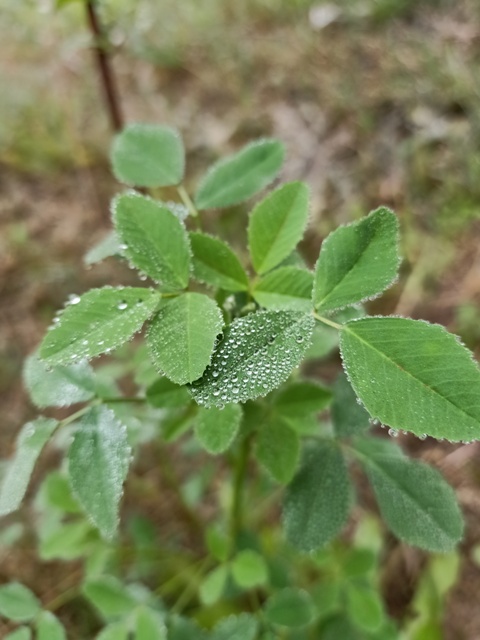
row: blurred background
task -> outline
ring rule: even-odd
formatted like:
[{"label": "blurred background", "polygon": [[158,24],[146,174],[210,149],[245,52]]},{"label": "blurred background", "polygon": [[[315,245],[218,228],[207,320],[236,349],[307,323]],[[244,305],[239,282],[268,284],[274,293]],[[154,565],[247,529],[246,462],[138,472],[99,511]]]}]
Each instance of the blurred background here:
[{"label": "blurred background", "polygon": [[[404,263],[400,283],[369,311],[407,315],[444,324],[480,356],[480,3],[476,0],[339,0],[331,2],[308,0],[103,0],[97,6],[104,33],[102,44],[112,60],[123,120],[170,124],[181,130],[188,151],[187,184],[192,185],[212,161],[258,136],[279,137],[288,149],[282,178],[307,180],[313,195],[310,231],[302,249],[311,262],[326,234],[340,223],[353,220],[383,203],[397,211],[402,225]],[[92,37],[82,0],[0,0],[0,389],[1,399],[0,458],[10,454],[18,427],[36,412],[28,403],[20,381],[23,358],[35,348],[53,314],[70,293],[132,277],[112,260],[88,270],[82,265],[83,254],[109,230],[109,199],[119,188],[110,173],[108,157],[112,131],[95,62]],[[459,552],[458,578],[445,603],[444,638],[476,640],[480,637],[480,570],[476,563],[480,526],[480,477],[477,444],[460,447],[402,436],[401,443],[420,457],[436,464],[456,488],[469,525],[466,540]],[[385,591],[392,615],[401,615],[408,603],[401,594],[406,577],[422,564],[422,553],[398,547],[390,556]],[[244,246],[246,218],[235,210],[221,218],[212,213],[206,225],[212,232],[220,226],[240,247]],[[1,558],[0,583],[25,571],[18,556]]]}]

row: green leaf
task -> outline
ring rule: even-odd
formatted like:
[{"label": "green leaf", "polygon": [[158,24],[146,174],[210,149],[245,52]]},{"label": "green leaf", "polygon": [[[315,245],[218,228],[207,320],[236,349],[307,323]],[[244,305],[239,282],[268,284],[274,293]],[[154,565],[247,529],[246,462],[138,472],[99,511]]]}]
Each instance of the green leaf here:
[{"label": "green leaf", "polygon": [[249,247],[253,265],[257,273],[264,274],[278,265],[291,253],[303,236],[307,224],[309,212],[309,191],[307,186],[300,182],[292,182],[284,185],[271,193],[254,208],[251,214],[248,230]]},{"label": "green leaf", "polygon": [[112,148],[111,158],[114,175],[119,181],[131,186],[148,187],[152,188],[179,184],[182,180],[184,174],[185,156],[182,140],[178,132],[170,127],[135,123],[129,125],[115,137]]},{"label": "green leaf", "polygon": [[16,451],[13,458],[8,464],[6,472],[2,480],[0,491],[0,516],[13,512],[19,507],[26,492],[31,475],[36,462],[43,448],[50,438],[58,424],[57,420],[40,417],[35,420],[24,425],[18,436],[16,443]]},{"label": "green leaf", "polygon": [[291,383],[279,392],[275,400],[275,408],[283,417],[300,418],[311,414],[315,414],[325,409],[330,404],[332,397],[330,390],[312,381],[306,380]]},{"label": "green leaf", "polygon": [[284,157],[284,147],[279,141],[268,139],[261,139],[246,146],[238,152],[219,161],[211,167],[199,185],[195,197],[195,204],[200,209],[227,207],[241,203],[256,194],[273,181],[282,166]]},{"label": "green leaf", "polygon": [[307,451],[302,466],[287,489],[284,503],[283,520],[286,537],[291,544],[303,551],[313,551],[323,546],[338,534],[346,523],[351,505],[351,490],[346,465],[340,450],[334,443],[324,440]]},{"label": "green leaf", "polygon": [[211,635],[211,640],[254,640],[256,636],[258,628],[258,620],[252,615],[244,613],[237,616],[233,615],[223,619],[216,625]]},{"label": "green leaf", "polygon": [[50,369],[34,354],[27,358],[23,372],[25,385],[34,404],[41,408],[52,406],[69,406],[74,403],[87,401],[95,395],[95,382],[92,368],[86,362],[65,366],[60,366]]},{"label": "green leaf", "polygon": [[313,281],[313,274],[309,271],[296,267],[290,267],[281,267],[269,273],[256,283],[253,290],[253,296],[260,306],[270,309],[288,309],[309,312],[312,308],[312,301],[311,301]]},{"label": "green leaf", "polygon": [[239,552],[233,559],[231,564],[232,576],[237,585],[241,588],[246,589],[252,589],[268,582],[268,568],[265,560],[263,556],[253,550],[248,549]]},{"label": "green leaf", "polygon": [[144,607],[140,607],[136,613],[136,626],[134,640],[167,640],[167,635],[166,628],[161,617],[154,610]]},{"label": "green leaf", "polygon": [[205,543],[210,554],[217,560],[222,563],[228,559],[230,550],[230,543],[228,537],[217,529],[214,525],[210,525],[205,532]]},{"label": "green leaf", "polygon": [[131,451],[127,441],[126,429],[116,418],[112,411],[103,406],[93,407],[78,421],[74,439],[69,450],[69,474],[72,490],[93,523],[100,531],[105,538],[111,538],[117,529],[119,504],[123,491],[123,483],[127,474]]},{"label": "green leaf", "polygon": [[471,354],[454,336],[438,325],[431,325],[423,321],[392,317],[372,317],[348,322],[341,333],[340,344],[344,367],[355,392],[373,418],[393,428],[410,431],[418,435],[427,434],[437,438],[446,438],[451,441],[470,440],[480,438],[480,371]]},{"label": "green leaf", "polygon": [[103,628],[101,632],[96,636],[96,640],[128,640],[129,636],[129,628],[127,622],[121,621],[123,622],[117,622],[110,624]]},{"label": "green leaf", "polygon": [[106,287],[99,289],[92,289],[79,297],[75,296],[57,318],[56,322],[46,335],[41,345],[39,355],[49,366],[66,365],[79,360],[92,358],[116,348],[131,338],[154,312],[160,299],[159,294],[149,289],[143,288],[120,287],[116,288]]},{"label": "green leaf", "polygon": [[211,364],[201,379],[195,382],[191,388],[192,394],[198,404],[221,407],[228,403],[242,402],[266,395],[285,381],[295,366],[299,364],[309,344],[314,324],[313,315],[287,311],[263,311],[236,319],[225,329],[222,341],[218,344],[212,357]]},{"label": "green leaf", "polygon": [[281,626],[290,628],[294,628],[306,626],[312,622],[315,614],[314,605],[310,596],[306,591],[295,588],[287,588],[280,591],[269,598],[265,606],[265,617],[270,623]]},{"label": "green leaf", "polygon": [[190,272],[190,248],[188,235],[183,224],[168,207],[152,199],[136,193],[127,193],[116,198],[113,203],[113,221],[125,254],[133,265],[169,290],[184,289],[188,283]]},{"label": "green leaf", "polygon": [[4,638],[4,640],[31,640],[32,637],[30,628],[26,627],[27,626],[23,626],[8,634]]},{"label": "green leaf", "polygon": [[201,583],[199,589],[200,600],[204,605],[209,606],[219,601],[223,594],[229,574],[229,569],[225,564],[217,567],[207,574]]},{"label": "green leaf", "polygon": [[67,477],[58,471],[54,471],[47,476],[42,487],[45,491],[46,498],[49,505],[61,510],[66,513],[79,513],[81,510],[76,500],[73,498],[70,485]]},{"label": "green leaf", "polygon": [[113,256],[122,256],[123,254],[118,237],[115,231],[110,231],[104,236],[102,240],[92,247],[84,256],[84,262],[88,267],[104,260],[105,258]]},{"label": "green leaf", "polygon": [[257,438],[256,456],[260,463],[270,474],[274,479],[283,484],[290,482],[295,472],[299,460],[300,446],[299,437],[296,432],[281,419],[273,417],[259,427]]},{"label": "green leaf", "polygon": [[168,640],[206,640],[207,635],[193,620],[186,618],[181,618],[177,616],[171,616],[169,623],[169,627]]},{"label": "green leaf", "polygon": [[82,520],[81,521],[67,522],[42,539],[39,548],[39,554],[42,560],[47,561],[54,559],[59,559],[67,561],[73,560],[81,557],[87,554],[90,548],[92,529],[89,523]]},{"label": "green leaf", "polygon": [[218,238],[200,232],[191,232],[190,239],[193,257],[192,265],[194,277],[199,281],[215,287],[222,288],[228,291],[248,291],[248,278],[238,258],[229,246]]},{"label": "green leaf", "polygon": [[370,428],[370,418],[368,413],[363,406],[358,403],[357,398],[345,374],[341,373],[338,377],[333,388],[332,418],[335,432],[338,437],[343,438],[358,435]]},{"label": "green leaf", "polygon": [[11,582],[0,586],[0,615],[15,622],[20,622],[32,620],[41,610],[39,601],[33,593],[25,586],[17,582]]},{"label": "green leaf", "polygon": [[440,473],[428,465],[400,456],[378,451],[370,446],[370,441],[360,440],[355,443],[355,449],[359,452],[367,474],[372,485],[383,517],[387,525],[396,536],[408,543],[433,552],[445,552],[453,549],[462,538],[463,532],[463,519],[453,490],[445,481]]},{"label": "green leaf", "polygon": [[98,611],[102,617],[106,620],[123,617],[135,609],[138,604],[137,600],[135,599],[121,582],[112,576],[103,576],[94,580],[90,580],[85,583],[82,588],[83,594]]},{"label": "green leaf", "polygon": [[147,400],[152,406],[162,408],[179,408],[187,405],[190,401],[190,395],[187,389],[172,382],[167,378],[160,378],[149,387],[146,392],[146,396]]},{"label": "green leaf", "polygon": [[202,446],[211,454],[218,454],[224,452],[229,448],[238,432],[242,418],[242,410],[240,405],[236,404],[227,404],[224,409],[213,407],[209,409],[203,408],[199,411],[195,428],[195,433]]},{"label": "green leaf", "polygon": [[164,374],[173,382],[182,385],[197,379],[202,375],[210,361],[217,334],[221,331],[223,323],[223,317],[216,303],[205,295],[197,293],[185,293],[164,304],[151,323],[147,335],[147,341],[152,360],[159,372]]},{"label": "green leaf", "polygon": [[346,602],[349,615],[356,626],[366,631],[373,632],[379,629],[384,619],[383,605],[379,595],[373,589],[362,583],[357,584],[356,582],[350,581],[346,583]]},{"label": "green leaf", "polygon": [[58,619],[53,614],[48,611],[42,611],[36,620],[37,640],[67,640],[66,632],[63,626]]},{"label": "green leaf", "polygon": [[394,213],[385,207],[381,207],[359,221],[339,228],[330,234],[323,243],[318,261],[316,265],[313,298],[315,308],[321,312],[331,311],[377,297],[395,281],[399,265],[398,242],[398,222]]}]

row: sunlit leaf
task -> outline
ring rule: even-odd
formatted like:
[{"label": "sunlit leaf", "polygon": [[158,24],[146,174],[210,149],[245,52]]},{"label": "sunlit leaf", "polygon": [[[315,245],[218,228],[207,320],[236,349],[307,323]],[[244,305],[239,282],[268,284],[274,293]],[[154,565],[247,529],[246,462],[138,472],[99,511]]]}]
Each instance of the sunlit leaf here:
[{"label": "sunlit leaf", "polygon": [[242,411],[240,405],[236,404],[227,404],[223,410],[216,407],[208,408],[201,408],[197,417],[195,429],[195,434],[202,445],[210,454],[216,454],[224,452],[232,443],[238,431],[242,417]]},{"label": "sunlit leaf", "polygon": [[132,192],[117,197],[113,203],[113,221],[125,255],[133,265],[169,290],[184,289],[188,283],[190,272],[190,248],[188,236],[183,224],[168,207],[148,197]]},{"label": "sunlit leaf", "polygon": [[100,289],[92,289],[81,296],[71,298],[69,303],[59,316],[57,321],[47,333],[41,345],[39,355],[50,366],[71,364],[83,359],[89,359],[116,348],[128,340],[141,329],[144,323],[154,312],[159,302],[160,297],[158,293],[146,288],[118,287],[119,288],[105,287]]},{"label": "sunlit leaf", "polygon": [[236,319],[224,331],[224,337],[215,350],[209,367],[201,379],[195,382],[191,387],[192,395],[198,403],[207,407],[216,406],[220,407],[228,403],[240,402],[266,395],[285,381],[295,366],[299,364],[309,344],[314,323],[313,315],[287,311],[263,311]]},{"label": "sunlit leaf", "polygon": [[300,182],[293,182],[284,185],[271,193],[254,208],[251,214],[248,230],[249,248],[253,264],[257,273],[264,274],[278,265],[292,252],[303,236],[309,215],[309,191],[307,186]]},{"label": "sunlit leaf", "polygon": [[213,300],[202,294],[189,292],[175,298],[164,304],[150,324],[147,336],[147,341],[153,362],[159,372],[164,374],[172,381],[180,385],[193,381],[201,376],[210,361],[216,338],[220,332],[223,324],[223,319],[219,308]]},{"label": "sunlit leaf", "polygon": [[336,229],[327,237],[323,243],[315,270],[315,279],[313,293],[314,306],[320,312],[332,311],[376,297],[394,282],[399,266],[398,243],[398,222],[394,213],[387,208],[383,207],[374,211],[366,217],[358,221]]},{"label": "sunlit leaf", "polygon": [[283,516],[285,534],[291,544],[303,551],[313,551],[323,546],[338,534],[346,523],[351,503],[351,490],[346,465],[340,450],[333,442],[322,441],[307,450],[302,465],[287,490],[284,503]]},{"label": "sunlit leaf", "polygon": [[248,289],[248,278],[238,258],[229,246],[220,239],[203,233],[190,233],[190,239],[192,251],[192,258],[193,274],[196,279],[209,285],[231,291],[244,291]]},{"label": "sunlit leaf", "polygon": [[69,476],[73,491],[90,519],[106,538],[111,538],[117,529],[119,504],[123,491],[123,483],[127,474],[131,452],[127,439],[126,429],[116,418],[112,411],[103,406],[93,407],[78,421],[73,442],[69,450]]},{"label": "sunlit leaf", "polygon": [[313,275],[310,271],[296,267],[281,267],[269,273],[256,283],[253,290],[253,296],[260,306],[271,309],[287,309],[303,311],[307,312],[312,309],[312,298]]},{"label": "sunlit leaf", "polygon": [[195,203],[199,209],[228,207],[245,201],[260,191],[270,183],[278,173],[283,163],[284,153],[283,145],[278,140],[262,139],[249,144],[238,152],[219,161],[211,167],[199,185],[195,197]]},{"label": "sunlit leaf", "polygon": [[456,338],[442,327],[421,321],[394,317],[370,317],[347,323],[341,333],[340,344],[345,369],[354,390],[372,417],[393,428],[410,431],[418,435],[427,434],[437,438],[446,438],[451,441],[470,440],[480,438],[480,371],[471,354]]},{"label": "sunlit leaf", "polygon": [[35,420],[24,425],[17,438],[15,455],[8,464],[6,472],[2,480],[0,491],[0,516],[14,511],[19,507],[26,492],[31,475],[36,462],[43,448],[50,438],[58,424],[57,420],[40,417]]},{"label": "sunlit leaf", "polygon": [[179,133],[174,129],[164,126],[134,123],[129,125],[115,137],[112,149],[111,158],[114,173],[118,180],[130,186],[151,187],[159,187],[179,184],[183,178],[185,161],[183,144]]}]

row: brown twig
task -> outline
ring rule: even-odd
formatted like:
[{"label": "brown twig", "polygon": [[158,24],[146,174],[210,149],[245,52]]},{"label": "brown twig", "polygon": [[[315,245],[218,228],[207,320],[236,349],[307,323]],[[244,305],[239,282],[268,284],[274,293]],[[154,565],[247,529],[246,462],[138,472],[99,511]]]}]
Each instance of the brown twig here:
[{"label": "brown twig", "polygon": [[94,40],[94,48],[98,72],[103,89],[106,107],[108,112],[110,123],[114,132],[120,131],[123,127],[123,119],[118,92],[113,71],[105,45],[105,37],[102,26],[99,19],[96,6],[98,0],[89,0],[85,3],[87,14],[88,23]]}]

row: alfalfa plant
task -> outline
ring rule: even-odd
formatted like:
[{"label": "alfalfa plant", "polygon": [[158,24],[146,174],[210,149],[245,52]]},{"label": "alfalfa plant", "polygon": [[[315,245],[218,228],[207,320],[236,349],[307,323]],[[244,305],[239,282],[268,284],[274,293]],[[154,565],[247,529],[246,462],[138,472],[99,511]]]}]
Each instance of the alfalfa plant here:
[{"label": "alfalfa plant", "polygon": [[[38,351],[25,364],[25,382],[34,403],[40,408],[82,405],[63,421],[42,416],[22,427],[15,456],[9,461],[0,492],[0,514],[12,513],[21,505],[36,459],[49,440],[69,427],[74,436],[61,439],[67,459],[68,490],[103,538],[109,540],[116,535],[123,484],[147,437],[169,442],[188,432],[193,443],[232,466],[231,485],[224,497],[227,515],[220,510],[215,527],[206,529],[207,571],[197,586],[200,600],[207,605],[261,586],[261,595],[244,612],[244,600],[237,601],[237,615],[217,624],[211,638],[272,638],[275,629],[299,628],[294,638],[314,637],[322,618],[315,600],[294,585],[269,580],[268,551],[242,537],[251,524],[245,498],[258,490],[258,473],[266,473],[269,494],[274,483],[284,487],[282,528],[287,545],[318,559],[322,549],[342,532],[354,502],[349,470],[350,462],[360,463],[371,484],[386,526],[401,540],[433,552],[451,551],[462,538],[463,522],[453,491],[436,469],[407,457],[392,439],[368,434],[372,424],[383,423],[393,437],[399,430],[456,442],[480,438],[480,371],[470,352],[441,326],[402,317],[366,316],[361,304],[378,296],[396,281],[399,265],[399,224],[395,214],[384,206],[355,222],[338,228],[325,239],[313,272],[305,267],[296,251],[309,219],[309,188],[300,181],[283,184],[258,201],[250,213],[248,225],[248,261],[241,259],[223,239],[201,232],[202,211],[233,207],[258,194],[278,176],[285,155],[280,141],[262,138],[212,166],[190,198],[184,186],[185,153],[179,134],[166,126],[130,125],[116,137],[112,151],[113,173],[131,188],[112,200],[113,235],[86,256],[90,263],[114,254],[139,272],[139,286],[105,287],[72,296],[55,318]],[[134,605],[116,611],[115,624],[138,638],[198,638],[207,633],[180,620],[156,603],[149,609],[134,599]],[[350,622],[376,637],[389,638],[376,592],[351,580],[340,589]],[[98,377],[87,361],[120,348],[145,326],[144,337],[150,364],[146,366],[144,345],[136,342],[137,355],[121,361],[121,372],[133,372],[138,392],[125,398],[113,380]],[[339,343],[344,371],[331,389],[301,375],[299,365]],[[0,613],[18,620],[41,624],[36,604],[16,619],[4,603],[28,598],[18,585],[0,587]],[[84,591],[97,606],[109,583],[98,577]],[[143,621],[153,612],[163,620],[155,635],[142,635]],[[162,187],[176,186],[180,202],[158,200]]]}]

